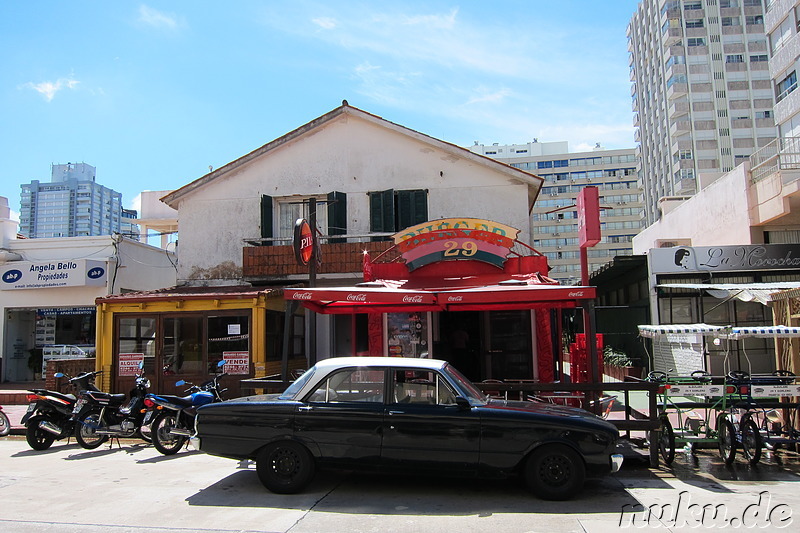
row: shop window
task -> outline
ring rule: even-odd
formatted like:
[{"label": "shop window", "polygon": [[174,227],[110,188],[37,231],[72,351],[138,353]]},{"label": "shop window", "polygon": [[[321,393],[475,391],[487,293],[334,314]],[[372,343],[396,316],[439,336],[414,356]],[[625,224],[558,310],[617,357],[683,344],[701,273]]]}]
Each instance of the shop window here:
[{"label": "shop window", "polygon": [[155,357],[156,339],[156,318],[140,317],[142,318],[120,318],[118,327],[119,331],[118,353],[142,353],[146,358]]},{"label": "shop window", "polygon": [[370,204],[370,231],[377,233],[393,233],[414,225],[428,220],[427,191],[422,189],[412,190],[390,190],[369,192]]},{"label": "shop window", "polygon": [[163,341],[163,370],[165,374],[194,375],[203,373],[203,349],[202,316],[188,316],[186,317],[165,317],[163,323],[164,336]]},{"label": "shop window", "polygon": [[[229,361],[243,361],[239,366],[247,366],[246,373],[250,374],[250,354],[249,315],[223,315],[221,316],[209,316],[207,320],[208,332],[208,342],[207,346],[208,354],[208,373],[213,374],[219,361],[224,359]],[[244,373],[245,368],[236,368],[233,372]],[[225,371],[232,372],[226,365]]]}]

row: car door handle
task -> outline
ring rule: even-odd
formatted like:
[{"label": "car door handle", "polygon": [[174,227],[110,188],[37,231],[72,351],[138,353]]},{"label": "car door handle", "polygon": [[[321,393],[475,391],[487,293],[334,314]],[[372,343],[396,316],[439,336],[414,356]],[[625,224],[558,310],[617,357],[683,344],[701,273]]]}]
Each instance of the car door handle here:
[{"label": "car door handle", "polygon": [[298,407],[298,410],[308,411],[312,410],[312,406],[302,406]]},{"label": "car door handle", "polygon": [[388,413],[389,415],[404,414],[404,411],[389,410]]}]

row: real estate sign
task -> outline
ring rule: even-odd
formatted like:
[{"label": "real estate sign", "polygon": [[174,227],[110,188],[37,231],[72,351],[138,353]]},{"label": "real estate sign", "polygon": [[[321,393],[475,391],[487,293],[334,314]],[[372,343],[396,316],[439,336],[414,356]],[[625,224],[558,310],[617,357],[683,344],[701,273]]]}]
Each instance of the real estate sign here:
[{"label": "real estate sign", "polygon": [[108,278],[106,262],[100,261],[83,259],[63,260],[44,262],[11,262],[0,267],[0,290],[21,289],[33,289],[67,287],[84,286],[105,286]]}]

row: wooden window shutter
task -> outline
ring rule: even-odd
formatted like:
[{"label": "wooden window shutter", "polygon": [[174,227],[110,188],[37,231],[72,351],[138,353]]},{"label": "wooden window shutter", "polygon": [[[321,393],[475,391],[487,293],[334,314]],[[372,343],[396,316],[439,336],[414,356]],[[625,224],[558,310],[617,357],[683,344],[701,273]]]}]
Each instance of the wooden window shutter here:
[{"label": "wooden window shutter", "polygon": [[[347,234],[347,194],[335,191],[327,194],[328,236],[338,235],[343,235]],[[346,242],[346,239],[331,239],[330,243],[339,243]]]},{"label": "wooden window shutter", "polygon": [[[268,195],[262,195],[261,200],[260,212],[261,218],[260,222],[261,238],[271,238],[274,236],[273,221],[273,198]],[[273,243],[263,243],[263,245],[270,245]]]}]

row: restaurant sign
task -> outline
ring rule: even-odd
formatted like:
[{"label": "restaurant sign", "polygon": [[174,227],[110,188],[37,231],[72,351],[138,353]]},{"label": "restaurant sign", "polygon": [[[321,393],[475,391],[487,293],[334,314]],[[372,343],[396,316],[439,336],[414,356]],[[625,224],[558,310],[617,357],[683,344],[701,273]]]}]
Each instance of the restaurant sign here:
[{"label": "restaurant sign", "polygon": [[738,245],[728,246],[655,248],[649,251],[650,270],[655,274],[736,271],[769,270],[783,270],[800,269],[800,245],[792,244],[766,244],[762,245]]},{"label": "restaurant sign", "polygon": [[452,218],[427,222],[407,228],[393,236],[394,241],[401,253],[410,271],[435,262],[450,260],[471,260],[482,261],[502,268],[519,233],[517,229],[506,225],[482,219],[464,218]]},{"label": "restaurant sign", "polygon": [[80,259],[43,262],[13,262],[5,264],[0,269],[0,289],[6,290],[15,289],[33,289],[82,286],[105,286],[107,282],[107,264],[103,261]]}]

